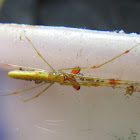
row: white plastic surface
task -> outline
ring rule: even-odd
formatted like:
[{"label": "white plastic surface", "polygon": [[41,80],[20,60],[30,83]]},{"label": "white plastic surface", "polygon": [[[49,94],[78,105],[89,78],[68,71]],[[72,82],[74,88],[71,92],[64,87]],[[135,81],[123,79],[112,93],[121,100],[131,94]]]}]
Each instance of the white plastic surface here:
[{"label": "white plastic surface", "polygon": [[[56,83],[45,92],[44,94],[37,98],[28,102],[23,102],[18,95],[14,95],[5,97],[0,97],[0,114],[1,132],[3,136],[3,140],[53,140],[118,140],[120,136],[127,139],[132,131],[138,133],[136,140],[140,139],[140,99],[133,96],[125,97],[125,90],[115,89],[107,87],[83,87],[78,91],[74,90],[71,86],[61,86]],[[28,41],[25,36],[29,38],[38,50],[52,66],[56,70],[63,68],[81,66],[91,66],[100,64],[108,60],[125,51],[140,42],[139,35],[110,32],[86,30],[82,29],[59,27],[46,27],[9,24],[0,24],[0,64],[6,63],[10,64],[33,67],[43,69],[50,71],[50,69],[35,52]],[[140,81],[140,45],[137,48],[104,66],[98,69],[90,70],[83,70],[81,71],[84,75],[105,78],[115,78],[119,79]],[[0,69],[0,94],[12,92],[26,88],[34,85],[34,83],[10,78],[6,75],[7,71],[15,69],[16,68],[2,67]],[[40,88],[20,94],[23,98],[27,98],[31,97],[43,89],[45,87],[40,87]],[[136,96],[140,96],[140,93],[135,93]]]}]

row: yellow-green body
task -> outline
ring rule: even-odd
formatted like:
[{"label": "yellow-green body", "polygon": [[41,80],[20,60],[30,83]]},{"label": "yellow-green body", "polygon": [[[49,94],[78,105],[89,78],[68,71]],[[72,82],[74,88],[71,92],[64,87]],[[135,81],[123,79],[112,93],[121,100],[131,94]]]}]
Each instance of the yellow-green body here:
[{"label": "yellow-green body", "polygon": [[25,71],[19,70],[16,70],[8,72],[8,76],[16,79],[21,79],[23,80],[36,81],[34,82],[38,81],[40,83],[44,81],[44,82],[49,83],[54,82],[58,82],[59,84],[63,84],[64,82],[64,75],[54,72],[50,73],[52,72],[42,71]]}]

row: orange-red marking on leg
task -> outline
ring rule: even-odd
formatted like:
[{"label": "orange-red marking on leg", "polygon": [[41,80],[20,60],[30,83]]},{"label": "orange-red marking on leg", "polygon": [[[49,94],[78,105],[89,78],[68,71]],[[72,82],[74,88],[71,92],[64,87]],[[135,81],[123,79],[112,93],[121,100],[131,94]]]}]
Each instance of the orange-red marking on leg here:
[{"label": "orange-red marking on leg", "polygon": [[117,82],[120,80],[116,79],[109,79],[109,84],[112,85],[119,85],[121,83]]},{"label": "orange-red marking on leg", "polygon": [[78,83],[74,77],[73,76],[69,76],[65,75],[65,82],[67,80],[71,82],[73,87],[75,90],[79,90],[80,88],[79,84]]},{"label": "orange-red marking on leg", "polygon": [[5,66],[12,66],[9,64],[5,64]]},{"label": "orange-red marking on leg", "polygon": [[38,94],[33,97],[35,98],[39,97],[39,95],[41,94]]},{"label": "orange-red marking on leg", "polygon": [[78,85],[72,85],[75,90],[79,90],[80,88],[80,86]]},{"label": "orange-red marking on leg", "polygon": [[75,67],[71,72],[71,73],[76,74],[78,74],[80,72],[80,68],[79,67]]},{"label": "orange-red marking on leg", "polygon": [[131,50],[128,50],[123,53],[127,53]]},{"label": "orange-red marking on leg", "polygon": [[97,66],[94,66],[90,67],[91,69],[98,68],[100,67]]},{"label": "orange-red marking on leg", "polygon": [[16,91],[18,92],[13,92],[13,94],[18,94],[20,92]]},{"label": "orange-red marking on leg", "polygon": [[92,84],[91,86],[97,87],[101,85],[99,84]]},{"label": "orange-red marking on leg", "polygon": [[37,53],[40,57],[42,55],[37,51]]}]

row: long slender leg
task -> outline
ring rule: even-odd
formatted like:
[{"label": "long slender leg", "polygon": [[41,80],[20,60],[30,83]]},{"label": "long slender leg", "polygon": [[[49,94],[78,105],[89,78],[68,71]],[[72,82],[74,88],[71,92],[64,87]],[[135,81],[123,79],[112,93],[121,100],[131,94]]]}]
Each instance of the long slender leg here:
[{"label": "long slender leg", "polygon": [[21,69],[23,68],[24,69],[37,70],[43,71],[45,70],[34,68],[28,67],[16,65],[8,64],[1,64],[0,66],[2,66],[15,67]]},{"label": "long slender leg", "polygon": [[23,100],[25,101],[28,101],[38,97],[44,92],[51,86],[55,83],[52,83],[50,84],[44,89],[40,92],[34,96],[28,99]]},{"label": "long slender leg", "polygon": [[[126,54],[132,50],[133,49],[140,45],[140,43],[137,44],[131,48],[122,53],[111,59],[107,61],[100,64],[100,65],[88,67],[77,67],[81,70],[82,69],[93,69],[98,68],[116,59],[120,57],[125,54]],[[57,71],[68,70],[72,70],[76,68],[63,68],[65,69],[60,69]]]},{"label": "long slender leg", "polygon": [[18,91],[6,94],[0,95],[1,96],[5,96],[18,94],[26,91],[34,89],[43,85],[47,83],[43,83],[41,84],[40,84],[36,86],[28,88]]},{"label": "long slender leg", "polygon": [[27,39],[30,43],[33,48],[36,52],[39,57],[51,68],[54,73],[55,71],[55,70],[45,59],[39,52],[35,47],[31,41],[28,37],[26,37]]}]

